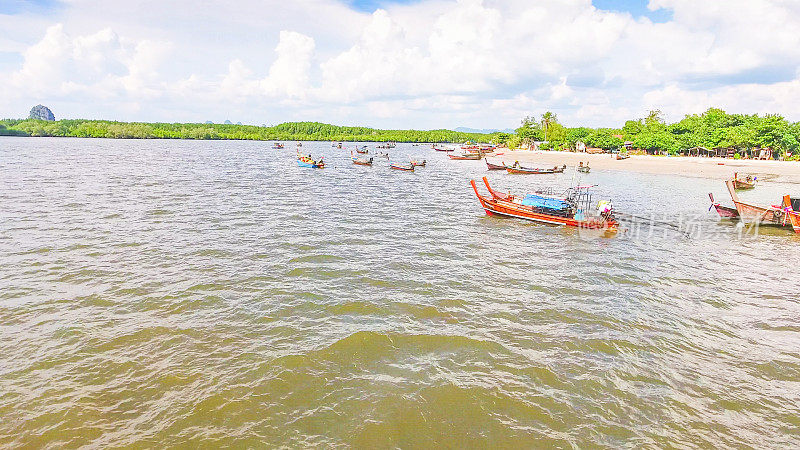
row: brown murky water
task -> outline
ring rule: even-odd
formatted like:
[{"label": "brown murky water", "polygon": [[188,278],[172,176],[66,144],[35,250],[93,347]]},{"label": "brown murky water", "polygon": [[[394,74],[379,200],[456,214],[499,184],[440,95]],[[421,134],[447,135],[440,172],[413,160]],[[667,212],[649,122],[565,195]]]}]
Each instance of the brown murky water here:
[{"label": "brown murky water", "polygon": [[[428,158],[429,166],[414,173],[391,172],[381,160],[371,168],[350,165],[349,154],[323,143],[306,143],[304,148],[325,154],[330,166],[320,172],[295,166],[293,145],[273,151],[268,143],[6,138],[0,146],[0,446],[209,446],[500,447],[743,446],[783,448],[800,445],[800,306],[797,284],[800,239],[780,229],[740,240],[737,228],[707,213],[707,191],[726,197],[720,181],[597,171],[580,179],[571,171],[551,178],[490,174],[498,188],[520,191],[551,183],[562,186],[575,182],[598,184],[598,196],[613,198],[617,209],[641,215],[667,210],[693,219],[701,230],[692,240],[666,230],[630,233],[611,239],[589,239],[574,231],[483,215],[467,182],[486,173],[483,162],[453,162],[427,148],[404,145],[391,151],[399,161],[412,154]],[[749,195],[770,200],[790,187],[767,184]]]}]

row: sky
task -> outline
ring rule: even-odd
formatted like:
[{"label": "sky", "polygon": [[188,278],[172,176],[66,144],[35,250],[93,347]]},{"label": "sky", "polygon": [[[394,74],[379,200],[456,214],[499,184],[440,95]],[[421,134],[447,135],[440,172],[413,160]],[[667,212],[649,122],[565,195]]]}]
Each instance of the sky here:
[{"label": "sky", "polygon": [[778,113],[798,122],[800,115],[800,0],[237,0],[0,0],[0,117],[21,118],[36,104],[48,105],[58,118],[85,118],[130,121],[196,122],[225,121],[272,125],[288,121],[311,121],[392,129],[517,128],[522,118],[552,111],[567,126],[620,127],[625,120],[643,117],[652,109],[660,109],[671,122],[715,106],[734,113]]}]

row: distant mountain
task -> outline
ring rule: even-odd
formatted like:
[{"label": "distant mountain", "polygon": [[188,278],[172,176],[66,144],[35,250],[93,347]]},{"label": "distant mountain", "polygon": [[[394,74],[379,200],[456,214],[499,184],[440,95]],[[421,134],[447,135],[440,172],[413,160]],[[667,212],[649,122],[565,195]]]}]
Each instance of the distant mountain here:
[{"label": "distant mountain", "polygon": [[458,127],[453,130],[457,132],[472,133],[489,134],[497,132],[509,133],[513,133],[516,131],[512,129],[505,129],[501,130],[497,129],[478,129],[463,127]]},{"label": "distant mountain", "polygon": [[35,119],[49,121],[55,121],[55,117],[51,110],[47,107],[40,104],[33,107],[30,112],[29,119]]}]

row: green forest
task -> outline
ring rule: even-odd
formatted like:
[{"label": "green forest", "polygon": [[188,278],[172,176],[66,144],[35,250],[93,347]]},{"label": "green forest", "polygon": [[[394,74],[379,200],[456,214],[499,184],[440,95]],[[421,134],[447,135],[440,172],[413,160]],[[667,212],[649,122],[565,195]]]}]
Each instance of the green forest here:
[{"label": "green forest", "polygon": [[271,140],[286,141],[297,140],[320,141],[423,142],[446,142],[489,141],[493,139],[491,135],[440,130],[421,131],[413,130],[382,130],[364,127],[345,127],[313,122],[295,122],[266,127],[246,125],[195,123],[131,123],[95,120],[72,120],[46,121],[32,119],[18,120],[7,120],[0,120],[0,135],[63,137],[107,138],[124,139],[187,139],[210,140]]},{"label": "green forest", "polygon": [[588,128],[584,127],[570,128],[560,124],[556,115],[549,111],[538,118],[525,117],[514,135],[494,136],[506,141],[509,147],[515,147],[535,141],[544,142],[539,148],[558,150],[574,148],[579,141],[590,147],[612,150],[621,148],[626,141],[631,142],[631,148],[659,154],[678,154],[695,147],[703,147],[708,149],[732,148],[738,156],[754,148],[772,148],[776,158],[797,159],[800,152],[800,122],[791,122],[777,114],[756,115],[729,114],[720,109],[712,108],[701,114],[692,114],[675,123],[666,123],[660,110],[651,111],[645,118],[629,120],[620,128]]},{"label": "green forest", "polygon": [[680,154],[693,147],[734,149],[738,156],[754,148],[772,148],[776,158],[797,159],[800,154],[800,122],[791,122],[778,114],[757,115],[729,114],[720,109],[712,108],[701,114],[692,114],[675,123],[666,123],[660,110],[650,111],[646,117],[626,121],[621,128],[608,128],[568,127],[561,124],[555,113],[547,112],[538,117],[525,117],[513,134],[505,133],[482,134],[457,132],[449,130],[383,130],[364,127],[346,127],[313,122],[294,122],[272,126],[196,123],[133,123],[93,120],[63,120],[51,122],[33,119],[17,120],[12,119],[0,120],[0,135],[79,137],[129,139],[268,140],[290,141],[295,140],[343,141],[459,143],[468,141],[501,144],[514,148],[540,142],[540,148],[558,150],[574,149],[577,142],[582,142],[588,146],[610,150],[620,149],[626,141],[631,143],[631,148],[659,154]]}]

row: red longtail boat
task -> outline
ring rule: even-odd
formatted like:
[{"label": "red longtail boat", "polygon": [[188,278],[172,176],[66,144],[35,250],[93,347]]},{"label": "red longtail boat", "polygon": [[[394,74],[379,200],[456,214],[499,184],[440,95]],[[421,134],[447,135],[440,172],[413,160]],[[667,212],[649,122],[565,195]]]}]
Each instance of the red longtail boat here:
[{"label": "red longtail boat", "polygon": [[485,161],[487,165],[487,169],[490,170],[505,170],[508,168],[507,167],[503,161],[500,165],[496,164],[493,164],[488,161],[488,158],[484,158]]},{"label": "red longtail boat", "polygon": [[483,177],[483,181],[491,197],[486,197],[480,194],[474,180],[469,181],[482,206],[488,215],[498,215],[518,218],[542,223],[617,232],[619,223],[614,216],[610,201],[600,201],[597,208],[592,208],[592,197],[589,189],[593,186],[578,186],[569,189],[564,197],[559,197],[542,194],[529,194],[524,197],[499,193],[492,189],[486,177]]}]

